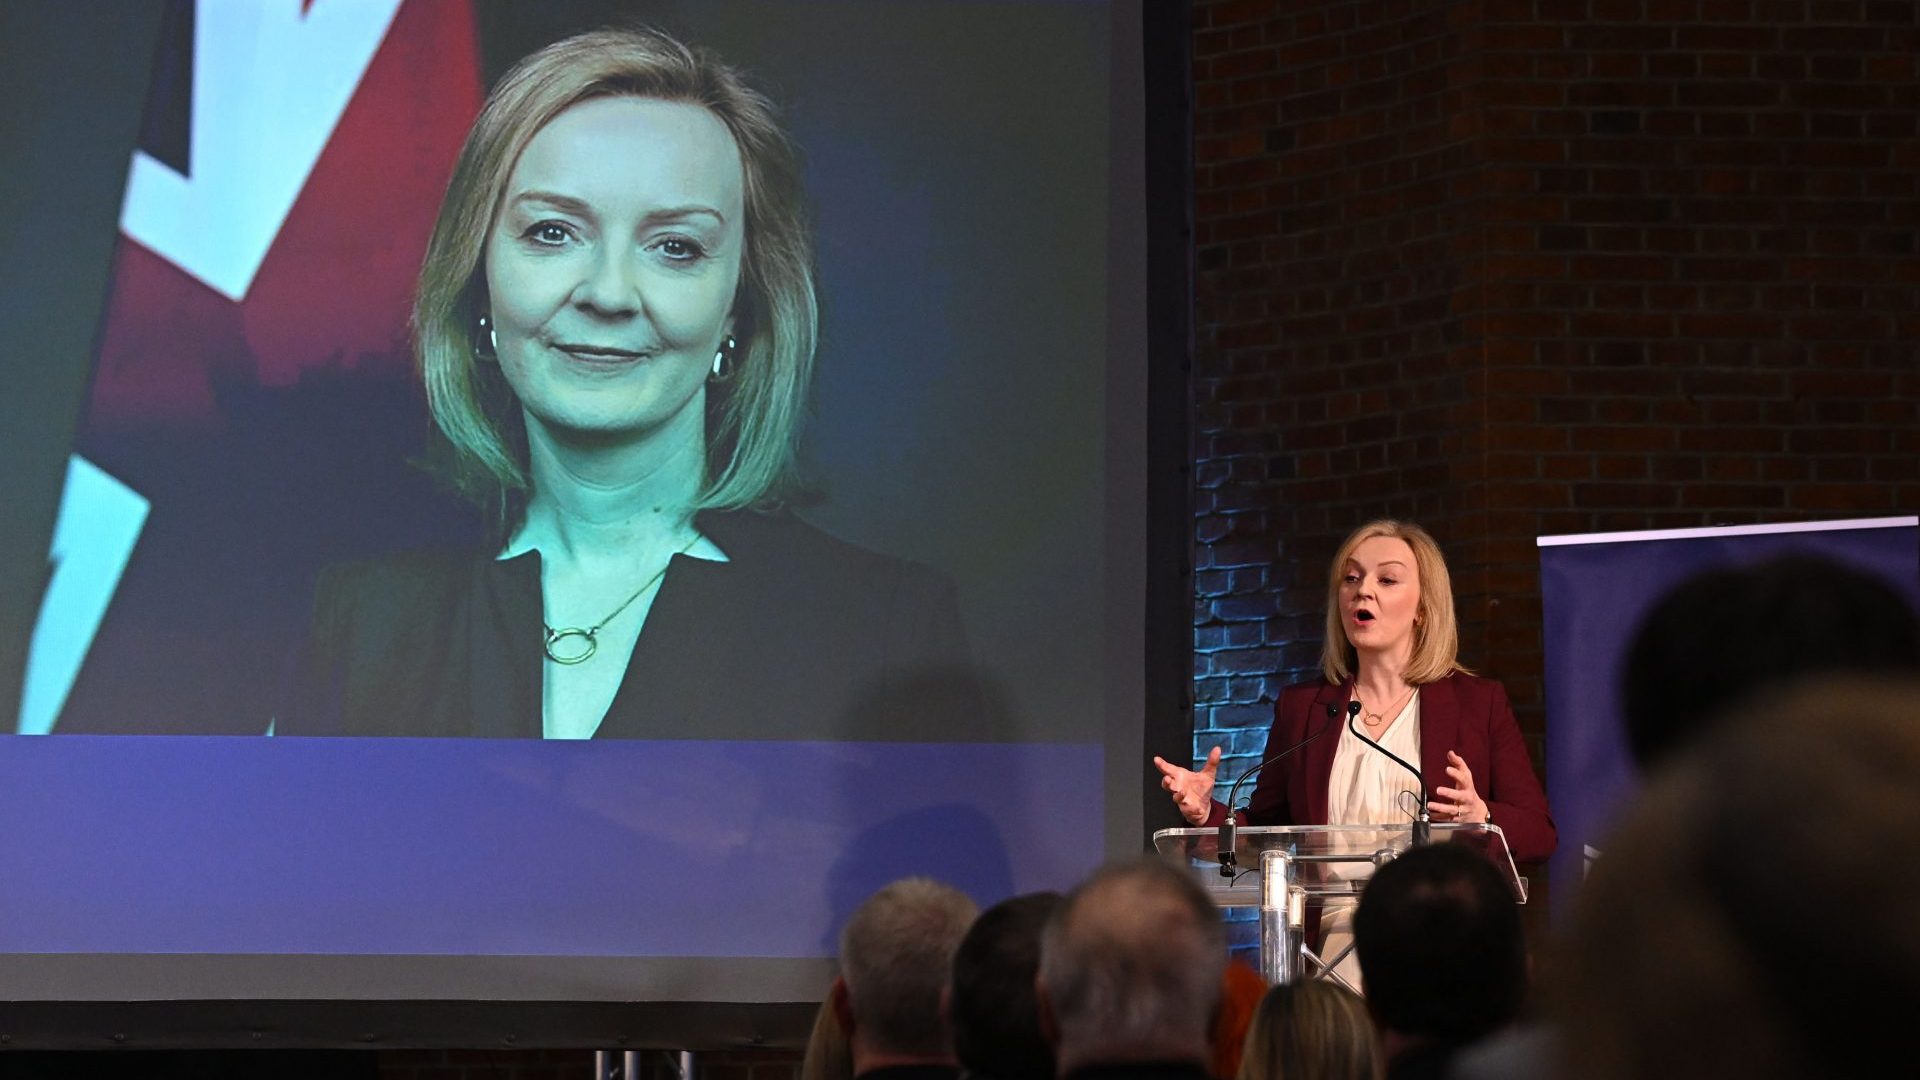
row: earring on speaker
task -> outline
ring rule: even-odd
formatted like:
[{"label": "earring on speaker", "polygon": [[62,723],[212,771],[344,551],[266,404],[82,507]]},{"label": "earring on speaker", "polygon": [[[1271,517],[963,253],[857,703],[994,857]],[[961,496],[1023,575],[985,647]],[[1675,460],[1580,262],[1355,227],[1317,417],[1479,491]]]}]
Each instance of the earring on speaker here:
[{"label": "earring on speaker", "polygon": [[721,383],[729,381],[733,375],[736,362],[738,345],[736,339],[730,333],[723,338],[719,348],[714,355],[709,382]]},{"label": "earring on speaker", "polygon": [[477,331],[472,350],[476,359],[488,362],[497,361],[497,336],[489,314],[484,312],[477,317]]}]

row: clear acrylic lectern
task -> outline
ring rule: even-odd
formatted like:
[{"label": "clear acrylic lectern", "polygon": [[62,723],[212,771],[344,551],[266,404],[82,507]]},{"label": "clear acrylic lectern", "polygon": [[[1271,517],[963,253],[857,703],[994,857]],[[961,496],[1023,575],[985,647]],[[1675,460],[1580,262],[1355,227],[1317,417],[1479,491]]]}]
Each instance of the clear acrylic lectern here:
[{"label": "clear acrylic lectern", "polygon": [[[1304,938],[1306,904],[1358,896],[1374,869],[1406,850],[1411,844],[1410,826],[1331,825],[1323,826],[1238,826],[1231,877],[1221,875],[1219,827],[1164,829],[1153,835],[1156,851],[1192,866],[1209,893],[1220,907],[1258,907],[1260,914],[1260,971],[1270,984],[1296,982],[1307,947]],[[1517,903],[1527,902],[1527,882],[1516,870],[1502,830],[1491,824],[1435,824],[1431,825],[1431,842],[1468,844],[1485,855],[1513,891]]]}]

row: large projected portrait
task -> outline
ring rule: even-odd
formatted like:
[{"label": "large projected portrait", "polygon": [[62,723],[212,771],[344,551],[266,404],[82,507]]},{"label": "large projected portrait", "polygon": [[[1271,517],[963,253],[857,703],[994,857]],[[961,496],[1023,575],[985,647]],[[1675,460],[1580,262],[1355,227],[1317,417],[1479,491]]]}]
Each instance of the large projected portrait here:
[{"label": "large projected portrait", "polygon": [[500,533],[469,553],[407,554],[326,574],[299,693],[282,716],[283,733],[667,737],[694,730],[706,737],[907,738],[918,732],[965,734],[982,712],[950,587],[926,570],[842,542],[794,516],[797,433],[805,412],[818,326],[811,242],[797,156],[767,102],[719,59],[656,31],[597,31],[552,44],[517,66],[499,83],[465,142],[430,240],[414,315],[418,360],[459,488],[475,495]]},{"label": "large projected portrait", "polygon": [[[130,173],[110,297],[60,519],[70,545],[39,615],[20,732],[961,741],[1097,738],[1102,720],[1109,158],[1100,52],[1057,48],[1099,22],[1077,5],[1008,8],[1005,33],[967,28],[964,5],[699,5],[461,5],[389,2],[315,5],[290,26],[274,5],[176,5]],[[1017,78],[997,69],[1049,41],[1057,47]]]},{"label": "large projected portrait", "polygon": [[[36,206],[58,204],[72,284],[37,309],[0,295],[0,341],[48,337],[0,418],[34,418],[33,455],[9,455],[0,567],[48,568],[43,587],[0,586],[0,671],[25,673],[17,721],[0,745],[0,1000],[37,1001],[256,1000],[806,1003],[823,993],[844,916],[887,880],[932,874],[984,902],[1069,884],[1108,854],[1138,849],[1146,670],[1146,272],[1141,11],[1129,2],[889,0],[167,0],[108,17],[85,5],[0,7],[24,58],[0,142],[64,151],[84,169],[16,153]],[[118,33],[115,55],[153,55],[151,67],[77,90],[60,76]],[[48,232],[34,216],[0,244]],[[12,264],[47,263],[48,238]]]}]

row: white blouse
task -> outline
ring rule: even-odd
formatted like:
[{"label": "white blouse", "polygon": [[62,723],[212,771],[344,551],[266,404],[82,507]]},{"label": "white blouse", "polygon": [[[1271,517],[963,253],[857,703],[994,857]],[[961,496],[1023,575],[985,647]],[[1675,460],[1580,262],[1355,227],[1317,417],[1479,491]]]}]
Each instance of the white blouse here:
[{"label": "white blouse", "polygon": [[[1413,774],[1356,737],[1349,726],[1343,724],[1332,767],[1328,791],[1328,822],[1332,824],[1403,824],[1412,821],[1420,784]],[[1420,761],[1419,694],[1415,691],[1404,708],[1374,741],[1418,768]]]},{"label": "white blouse", "polygon": [[[1332,824],[1400,824],[1412,821],[1420,786],[1413,774],[1355,736],[1349,726],[1343,725],[1332,766],[1328,791],[1328,821]],[[1374,740],[1418,768],[1420,761],[1419,692],[1414,692],[1403,709]],[[1329,900],[1322,909],[1319,957],[1328,961],[1352,944],[1351,923],[1355,900]],[[1354,989],[1364,991],[1356,956],[1350,951],[1335,969]],[[1334,875],[1369,875],[1372,867],[1343,871],[1335,863],[1328,871]]]}]

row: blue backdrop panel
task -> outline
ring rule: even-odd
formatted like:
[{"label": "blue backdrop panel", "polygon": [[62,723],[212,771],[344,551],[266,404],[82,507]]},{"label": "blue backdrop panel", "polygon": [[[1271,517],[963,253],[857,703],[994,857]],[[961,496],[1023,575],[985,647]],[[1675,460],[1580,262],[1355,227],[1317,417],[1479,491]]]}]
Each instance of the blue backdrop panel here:
[{"label": "blue backdrop panel", "polygon": [[454,740],[68,736],[0,738],[0,952],[789,957],[832,956],[840,922],[876,887],[907,874],[934,874],[987,904],[1019,891],[1067,887],[1101,861],[1103,752],[1098,745]]},{"label": "blue backdrop panel", "polygon": [[1547,782],[1560,839],[1551,867],[1556,912],[1563,911],[1582,875],[1588,845],[1599,847],[1618,808],[1635,787],[1636,777],[1626,752],[1619,706],[1619,681],[1623,657],[1643,616],[1672,586],[1710,567],[1751,562],[1793,552],[1829,557],[1883,576],[1920,610],[1920,529],[1909,519],[1883,521],[1542,538],[1540,547],[1547,718]]}]

